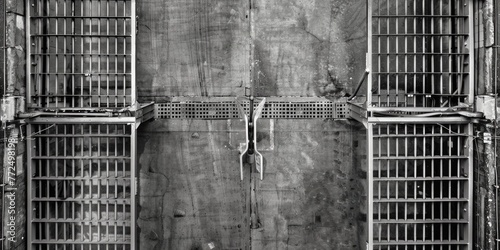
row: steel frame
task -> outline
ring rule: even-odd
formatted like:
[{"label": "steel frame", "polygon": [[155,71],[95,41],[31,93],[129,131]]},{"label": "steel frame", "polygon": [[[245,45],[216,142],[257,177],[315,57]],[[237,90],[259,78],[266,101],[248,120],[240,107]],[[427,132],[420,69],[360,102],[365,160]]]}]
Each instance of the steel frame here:
[{"label": "steel frame", "polygon": [[370,73],[367,83],[368,89],[375,91],[367,95],[367,111],[381,107],[389,107],[411,112],[413,108],[425,108],[442,110],[463,103],[470,104],[474,102],[474,63],[473,35],[469,35],[473,30],[473,0],[458,0],[449,2],[448,7],[443,1],[387,0],[367,1],[368,21],[368,38],[367,69]]},{"label": "steel frame", "polygon": [[129,106],[136,102],[136,82],[135,77],[136,61],[132,59],[136,57],[136,19],[135,0],[84,0],[80,1],[62,0],[27,0],[26,4],[27,20],[26,30],[27,54],[27,100],[28,108],[86,108],[90,107],[107,108],[121,108]]},{"label": "steel frame", "polygon": [[[47,123],[39,121],[27,125],[28,177],[28,238],[28,249],[48,249],[52,247],[59,249],[80,249],[92,245],[99,249],[135,249],[135,225],[136,163],[136,129],[134,123],[114,123],[102,122],[103,118],[94,118],[76,122],[72,118],[64,120],[59,118],[60,123]],[[71,168],[66,168],[68,163]]]},{"label": "steel frame", "polygon": [[381,124],[368,123],[367,137],[368,145],[368,238],[368,249],[418,249],[413,246],[421,246],[425,249],[472,249],[472,223],[473,216],[472,187],[473,161],[471,160],[473,152],[473,137],[471,133],[473,127],[472,123],[448,124],[439,119],[432,123],[422,124],[403,123]]},{"label": "steel frame", "polygon": [[[153,117],[153,104],[141,106],[136,103],[136,0],[27,0],[26,4],[27,22],[26,28],[27,56],[27,107],[31,113],[23,114],[27,125],[28,185],[28,221],[27,244],[29,249],[135,249],[136,205],[137,182],[136,177],[136,127]],[[119,164],[124,169],[119,174]],[[115,131],[127,132],[122,135]],[[75,189],[80,189],[79,196]],[[109,175],[114,170],[114,176]]]},{"label": "steel frame", "polygon": [[[472,250],[472,219],[473,129],[471,118],[462,116],[458,113],[444,117],[425,117],[426,113],[449,112],[459,106],[472,108],[474,100],[474,77],[473,24],[472,20],[473,10],[472,0],[442,1],[390,0],[368,0],[367,4],[368,38],[367,71],[371,72],[367,82],[368,88],[365,107],[350,103],[351,115],[367,127],[368,177],[367,238],[367,249],[467,249]],[[409,203],[416,210],[408,212]],[[422,164],[418,169],[423,173],[417,174],[417,163]],[[448,213],[443,212],[443,206],[447,206]],[[444,183],[451,185],[448,189],[443,187]],[[408,171],[409,166],[413,166],[413,172]],[[453,212],[451,208],[461,210]],[[438,167],[441,171],[434,172]],[[374,112],[380,116],[374,117]]]}]

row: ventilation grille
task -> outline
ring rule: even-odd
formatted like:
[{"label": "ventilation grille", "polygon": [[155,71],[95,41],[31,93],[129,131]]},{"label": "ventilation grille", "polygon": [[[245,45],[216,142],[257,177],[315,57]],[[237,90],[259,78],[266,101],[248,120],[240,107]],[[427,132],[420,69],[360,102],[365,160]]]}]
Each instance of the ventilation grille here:
[{"label": "ventilation grille", "polygon": [[[271,101],[265,103],[261,118],[266,119],[346,119],[349,115],[349,111],[347,103],[339,103],[326,101],[316,102],[289,102]],[[212,120],[217,119],[238,119],[240,117],[237,105],[234,101],[222,101],[220,102],[180,102],[158,103],[155,108],[155,118],[160,119],[208,119]],[[247,114],[249,114],[249,101],[242,104]],[[255,103],[254,108],[259,104]]]},{"label": "ventilation grille", "polygon": [[63,125],[36,124],[30,125],[28,132],[33,135],[28,140],[30,166],[28,178],[31,188],[28,192],[29,206],[32,211],[28,223],[30,243],[33,249],[120,249],[131,249],[133,230],[132,226],[133,212],[131,196],[131,190],[133,178],[133,166],[131,153],[133,140],[131,133],[131,125],[79,125],[75,124]]}]

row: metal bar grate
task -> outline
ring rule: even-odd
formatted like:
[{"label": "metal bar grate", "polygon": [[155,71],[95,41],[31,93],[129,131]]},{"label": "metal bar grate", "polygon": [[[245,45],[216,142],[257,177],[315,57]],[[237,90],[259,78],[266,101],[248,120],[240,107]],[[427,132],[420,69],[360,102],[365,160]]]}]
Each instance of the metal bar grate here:
[{"label": "metal bar grate", "polygon": [[472,132],[472,125],[468,124],[369,124],[369,154],[370,160],[369,172],[370,192],[369,197],[370,249],[454,249],[458,250],[471,249],[472,189],[472,164],[470,160],[472,156],[472,137],[468,135]]},{"label": "metal bar grate", "polygon": [[28,219],[28,238],[30,249],[133,249],[133,242],[135,222],[134,191],[135,127],[124,124],[105,125],[97,124],[30,124],[27,132],[32,135],[28,138],[29,159],[28,178]]},{"label": "metal bar grate", "polygon": [[[346,102],[321,101],[311,102],[273,101],[269,101],[265,103],[261,116],[264,119],[347,119],[349,115],[349,110]],[[236,103],[233,101],[225,101],[203,102],[190,101],[186,102],[176,101],[177,102],[161,103],[155,104],[155,118],[160,119],[239,119],[240,117]],[[241,103],[247,113],[249,110],[249,103]]]},{"label": "metal bar grate", "polygon": [[369,98],[369,107],[410,107],[447,108],[473,102],[473,73],[474,53],[472,41],[472,0],[455,0],[451,1],[437,0],[375,0],[368,1],[370,25],[369,38],[369,60],[372,73],[369,82],[369,89],[373,90]]},{"label": "metal bar grate", "polygon": [[135,70],[135,20],[135,2],[128,0],[28,0],[27,5],[29,22],[27,26],[28,64],[28,105],[32,108],[82,108],[91,107],[116,108],[129,106],[135,102],[135,82],[134,78]]}]

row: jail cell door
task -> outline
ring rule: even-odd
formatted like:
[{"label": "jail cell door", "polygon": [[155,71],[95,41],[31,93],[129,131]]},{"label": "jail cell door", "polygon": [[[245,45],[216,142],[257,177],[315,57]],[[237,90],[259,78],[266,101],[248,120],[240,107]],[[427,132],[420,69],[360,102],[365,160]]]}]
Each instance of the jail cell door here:
[{"label": "jail cell door", "polygon": [[471,121],[455,113],[440,118],[435,112],[455,110],[464,107],[471,107],[474,101],[473,66],[472,0],[445,1],[441,0],[377,0],[368,2],[368,50],[367,60],[371,75],[368,80],[367,110],[370,114],[367,132],[368,152],[368,249],[472,249],[472,128]]},{"label": "jail cell door", "polygon": [[387,107],[402,109],[410,111],[428,111],[445,110],[463,104],[469,104],[473,102],[474,93],[473,74],[474,62],[473,35],[472,0],[455,0],[451,1],[439,0],[375,0],[368,2],[368,50],[367,60],[371,75],[368,82],[369,93],[367,97],[368,107],[375,111],[387,111]]},{"label": "jail cell door", "polygon": [[27,35],[27,101],[28,108],[36,109],[45,108],[70,108],[74,109],[105,108],[121,108],[129,106],[135,103],[135,50],[136,28],[135,0],[82,0],[78,1],[66,0],[28,0],[26,9],[28,14]]},{"label": "jail cell door", "polygon": [[369,142],[369,158],[370,206],[369,211],[370,249],[451,249],[456,250],[471,249],[472,224],[472,149],[471,124],[369,124],[369,135],[373,138]]},{"label": "jail cell door", "polygon": [[30,249],[134,249],[135,205],[135,129],[132,125],[122,124],[68,124],[32,124],[28,126],[29,175],[28,190],[28,240]]}]

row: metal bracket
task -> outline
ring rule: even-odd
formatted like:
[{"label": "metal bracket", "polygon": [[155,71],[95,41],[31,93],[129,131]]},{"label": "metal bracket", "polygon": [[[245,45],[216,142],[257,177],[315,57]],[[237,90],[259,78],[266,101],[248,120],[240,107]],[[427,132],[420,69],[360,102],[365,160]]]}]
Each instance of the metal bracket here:
[{"label": "metal bracket", "polygon": [[261,114],[264,107],[264,106],[266,99],[264,98],[259,104],[255,112],[253,122],[253,127],[254,131],[253,136],[253,143],[255,155],[256,170],[260,173],[260,176],[261,180],[263,180],[264,169],[263,168],[263,157],[261,153],[257,151],[257,121]]},{"label": "metal bracket", "polygon": [[2,123],[4,128],[8,122],[12,122],[16,119],[18,114],[24,112],[25,108],[24,104],[25,102],[23,97],[17,96],[7,96],[2,99],[1,108],[1,115],[0,119]]},{"label": "metal bracket", "polygon": [[251,164],[255,163],[257,172],[259,172],[261,181],[263,180],[264,170],[264,163],[262,154],[257,150],[257,121],[262,113],[265,104],[266,98],[261,101],[255,110],[255,114],[253,111],[253,97],[251,97],[250,116],[246,114],[243,106],[240,101],[236,98],[236,103],[241,117],[243,117],[245,124],[245,146],[240,151],[240,177],[242,181],[244,179],[243,166],[245,157],[247,158],[247,162]]},{"label": "metal bracket", "polygon": [[488,120],[494,121],[497,117],[496,113],[497,111],[496,96],[486,95],[477,95],[475,101],[475,111],[483,113],[485,118]]}]

